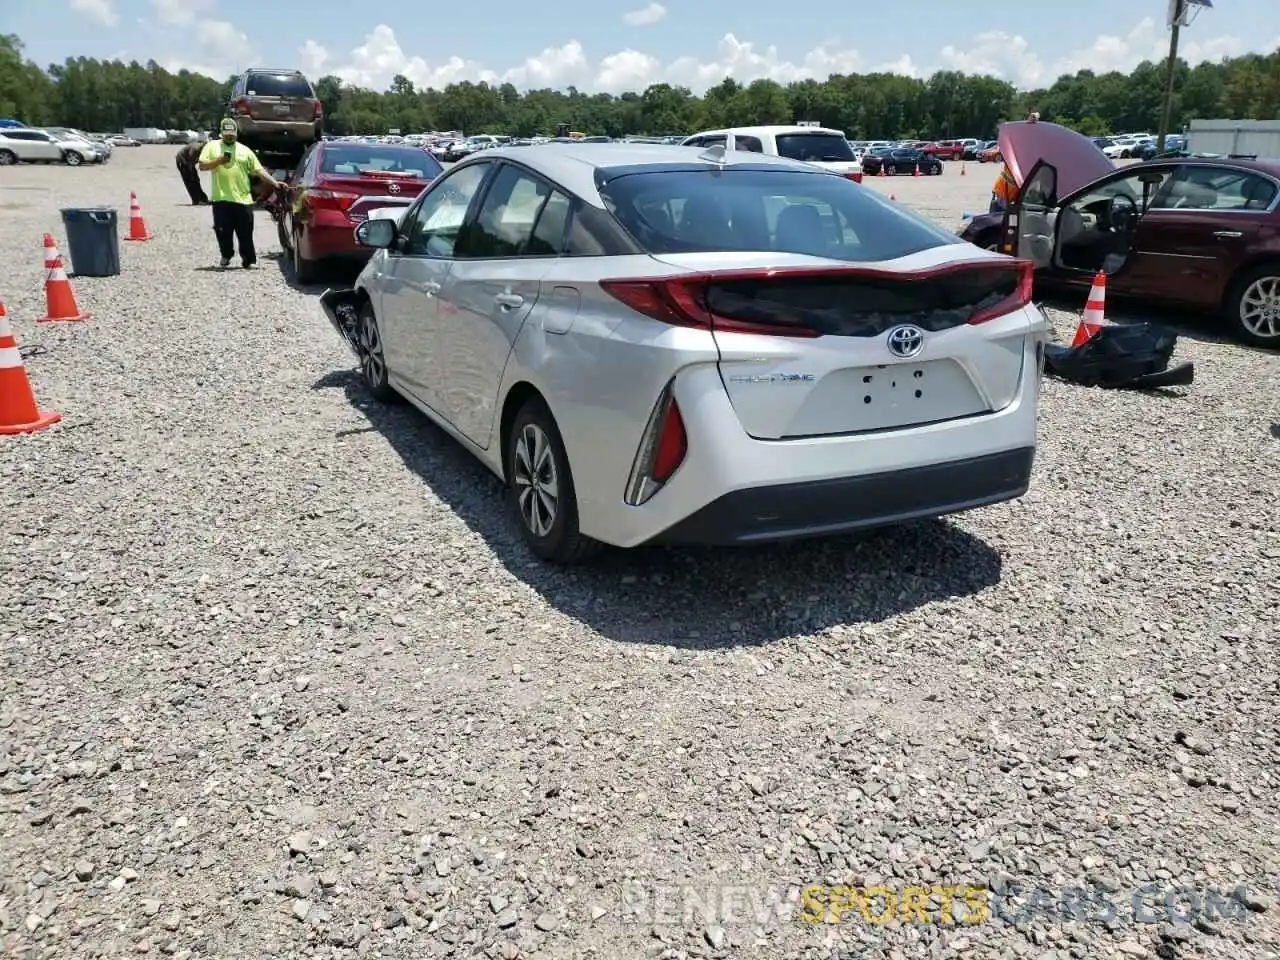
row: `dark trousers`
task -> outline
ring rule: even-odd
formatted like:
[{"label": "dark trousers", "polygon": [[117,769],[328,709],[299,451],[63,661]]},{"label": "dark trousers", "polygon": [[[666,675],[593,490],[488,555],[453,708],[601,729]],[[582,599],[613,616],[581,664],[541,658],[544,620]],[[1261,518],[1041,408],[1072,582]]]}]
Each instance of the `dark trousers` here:
[{"label": "dark trousers", "polygon": [[192,164],[184,164],[180,159],[176,165],[193,205],[207,204],[209,200],[203,188],[196,166]]},{"label": "dark trousers", "polygon": [[254,208],[250,205],[222,201],[212,203],[214,229],[222,258],[231,259],[235,254],[235,248],[238,243],[242,263],[249,264],[257,262],[253,239],[254,221]]}]

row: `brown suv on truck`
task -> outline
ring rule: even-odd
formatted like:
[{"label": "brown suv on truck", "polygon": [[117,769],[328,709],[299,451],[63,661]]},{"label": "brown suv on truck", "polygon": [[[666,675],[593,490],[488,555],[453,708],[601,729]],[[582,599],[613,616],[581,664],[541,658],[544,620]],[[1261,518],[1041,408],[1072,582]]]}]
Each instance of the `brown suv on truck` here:
[{"label": "brown suv on truck", "polygon": [[299,159],[308,147],[321,138],[323,127],[323,106],[310,82],[300,71],[252,67],[238,78],[232,86],[228,111],[237,122],[240,141],[255,151],[286,154]]}]

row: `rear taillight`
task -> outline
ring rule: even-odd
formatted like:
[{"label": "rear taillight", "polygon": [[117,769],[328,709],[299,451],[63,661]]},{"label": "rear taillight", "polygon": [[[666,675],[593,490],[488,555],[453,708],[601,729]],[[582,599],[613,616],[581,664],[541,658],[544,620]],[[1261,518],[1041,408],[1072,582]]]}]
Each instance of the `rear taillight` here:
[{"label": "rear taillight", "polygon": [[313,103],[313,119],[318,121],[323,119],[324,113],[323,103],[316,99]]},{"label": "rear taillight", "polygon": [[237,114],[246,115],[246,116],[250,114],[250,109],[247,99],[241,98],[235,102],[234,110]]},{"label": "rear taillight", "polygon": [[819,336],[817,332],[806,328],[765,324],[714,316],[706,307],[702,288],[712,277],[687,275],[676,278],[645,280],[600,280],[600,285],[606,292],[638,313],[671,325],[724,332],[737,332],[764,335],[811,338]]},{"label": "rear taillight", "polygon": [[978,325],[1007,314],[1030,303],[1032,299],[1034,271],[1034,264],[1030,261],[1018,261],[1014,267],[1018,272],[1018,279],[1016,288],[1009,296],[989,307],[976,311],[967,323],[970,325]]},{"label": "rear taillight", "polygon": [[625,491],[625,503],[635,506],[643,504],[659,491],[683,463],[687,453],[688,443],[684,422],[674,395],[674,380],[667,384],[654,407],[642,437]]},{"label": "rear taillight", "polygon": [[310,190],[305,193],[304,198],[307,205],[314,209],[321,210],[333,210],[345,212],[359,199],[360,195],[356,194],[324,190]]},{"label": "rear taillight", "polygon": [[862,183],[863,179],[863,174],[860,172],[850,172],[845,174],[845,178],[857,183]]}]

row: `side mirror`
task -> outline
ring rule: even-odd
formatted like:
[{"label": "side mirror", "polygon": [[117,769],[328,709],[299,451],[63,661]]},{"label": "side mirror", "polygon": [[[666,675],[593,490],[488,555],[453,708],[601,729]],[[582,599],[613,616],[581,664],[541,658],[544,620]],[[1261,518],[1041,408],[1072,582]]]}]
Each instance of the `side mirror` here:
[{"label": "side mirror", "polygon": [[398,232],[397,225],[393,220],[378,218],[366,220],[357,226],[355,233],[355,238],[361,245],[376,249],[388,249],[395,243]]}]

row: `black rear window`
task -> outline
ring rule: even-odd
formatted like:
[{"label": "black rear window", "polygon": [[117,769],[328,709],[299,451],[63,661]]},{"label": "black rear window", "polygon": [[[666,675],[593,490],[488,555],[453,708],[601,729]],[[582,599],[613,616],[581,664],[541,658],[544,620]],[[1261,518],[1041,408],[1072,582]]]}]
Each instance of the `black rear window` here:
[{"label": "black rear window", "polygon": [[251,96],[303,98],[312,99],[314,95],[310,83],[300,75],[262,74],[248,74],[246,85],[246,95]]},{"label": "black rear window", "polygon": [[426,151],[405,147],[351,146],[325,145],[318,168],[321,174],[354,176],[384,171],[418,178],[424,180],[432,180],[444,171],[442,165]]},{"label": "black rear window", "polygon": [[838,176],[817,172],[730,169],[662,171],[620,175],[599,188],[605,206],[646,251],[655,254],[710,252],[784,252],[824,257],[850,262],[870,262],[894,259],[938,246],[964,242],[955,235],[870,189]]},{"label": "black rear window", "polygon": [[790,133],[775,136],[778,155],[787,158],[807,162],[854,161],[853,151],[848,142],[842,135],[831,133]]}]

